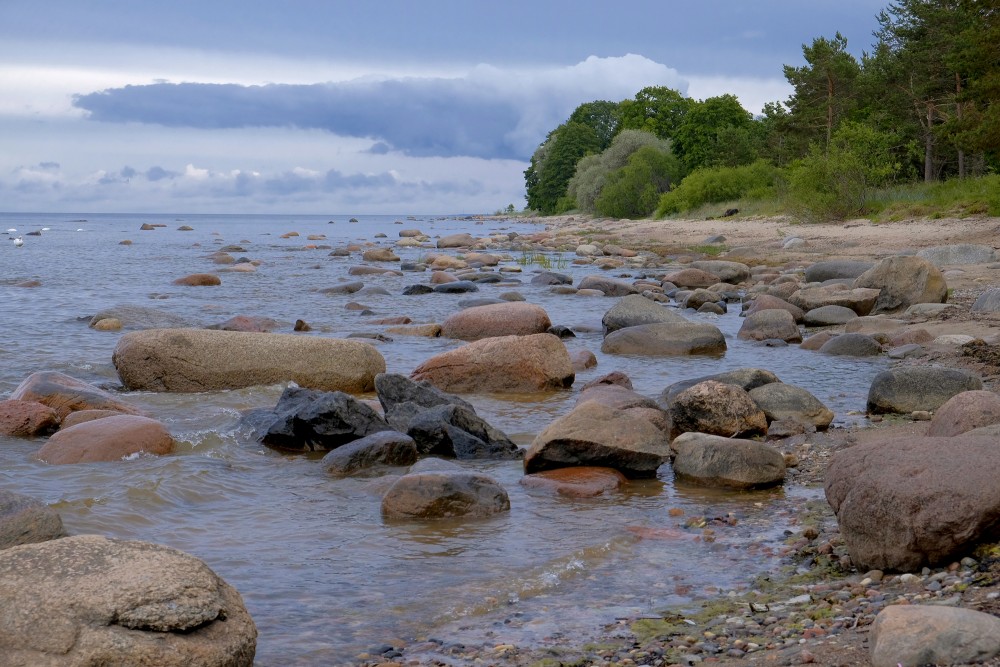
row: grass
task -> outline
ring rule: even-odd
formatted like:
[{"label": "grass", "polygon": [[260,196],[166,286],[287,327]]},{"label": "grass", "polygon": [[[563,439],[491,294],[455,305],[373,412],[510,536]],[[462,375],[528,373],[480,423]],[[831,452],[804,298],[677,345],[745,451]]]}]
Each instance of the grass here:
[{"label": "grass", "polygon": [[870,201],[876,221],[893,221],[919,217],[935,219],[950,217],[962,218],[977,215],[1000,216],[1000,175],[995,174],[977,178],[955,179],[940,182],[907,184],[886,189],[875,194]]},{"label": "grass", "polygon": [[547,254],[535,251],[523,251],[521,256],[516,261],[521,267],[536,266],[548,270],[552,270],[553,268],[564,269],[568,266],[569,262],[566,258],[560,255],[553,257]]}]

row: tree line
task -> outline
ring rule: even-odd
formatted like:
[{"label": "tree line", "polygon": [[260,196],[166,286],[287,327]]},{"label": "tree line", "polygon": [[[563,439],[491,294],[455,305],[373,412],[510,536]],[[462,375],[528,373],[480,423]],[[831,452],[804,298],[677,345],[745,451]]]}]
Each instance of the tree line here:
[{"label": "tree line", "polygon": [[532,156],[525,177],[528,209],[547,215],[576,210],[612,217],[634,218],[683,212],[706,202],[780,195],[790,208],[805,218],[842,217],[863,213],[872,192],[891,184],[994,174],[1000,166],[1000,0],[896,0],[879,13],[874,45],[859,60],[847,51],[847,40],[839,33],[803,45],[804,66],[784,66],[784,76],[794,91],[786,101],[768,103],[756,118],[730,94],[694,101],[667,87],[644,87],[632,99],[581,103],[563,124],[551,131]]}]

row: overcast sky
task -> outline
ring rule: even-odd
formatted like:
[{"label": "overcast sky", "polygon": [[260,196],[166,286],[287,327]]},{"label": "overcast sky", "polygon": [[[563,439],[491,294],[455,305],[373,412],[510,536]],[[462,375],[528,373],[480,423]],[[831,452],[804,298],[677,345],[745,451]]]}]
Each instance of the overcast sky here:
[{"label": "overcast sky", "polygon": [[756,114],[764,103],[789,97],[781,65],[803,65],[801,45],[840,30],[857,56],[870,47],[882,1],[872,0],[600,0],[355,0],[222,1],[0,0],[0,210],[70,212],[408,214],[492,212],[509,204],[524,206],[523,172],[534,149],[579,103],[599,99],[619,101],[650,85],[667,85],[698,100],[729,92]]}]

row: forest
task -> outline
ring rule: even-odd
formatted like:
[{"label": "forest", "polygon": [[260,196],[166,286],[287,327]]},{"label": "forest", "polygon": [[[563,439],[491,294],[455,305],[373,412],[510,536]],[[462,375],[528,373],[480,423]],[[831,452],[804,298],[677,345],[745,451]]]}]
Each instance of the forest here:
[{"label": "forest", "polygon": [[858,61],[839,32],[803,45],[803,66],[784,65],[784,75],[793,91],[787,100],[767,103],[759,116],[752,115],[731,93],[696,101],[668,87],[645,87],[632,98],[616,102],[601,100],[583,103],[536,148],[525,174],[528,210],[544,215],[578,212],[617,218],[720,215],[724,210],[791,215],[804,222],[871,216],[1000,214],[1000,0],[897,0],[880,12],[872,46]]}]

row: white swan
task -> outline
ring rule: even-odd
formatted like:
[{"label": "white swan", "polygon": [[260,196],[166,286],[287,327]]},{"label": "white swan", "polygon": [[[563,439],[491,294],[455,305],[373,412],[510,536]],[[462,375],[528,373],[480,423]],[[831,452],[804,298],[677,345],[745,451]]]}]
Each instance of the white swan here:
[{"label": "white swan", "polygon": [[12,239],[15,246],[19,247],[23,246],[23,240],[20,236],[13,239]]},{"label": "white swan", "polygon": [[13,233],[17,232],[17,229],[15,228],[10,228],[5,231],[8,233]]}]

